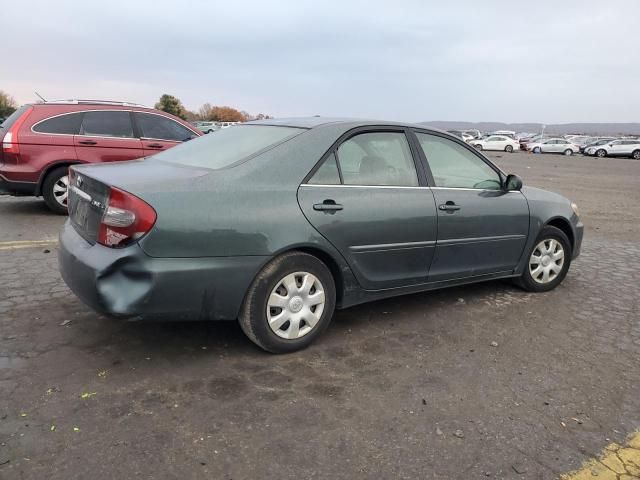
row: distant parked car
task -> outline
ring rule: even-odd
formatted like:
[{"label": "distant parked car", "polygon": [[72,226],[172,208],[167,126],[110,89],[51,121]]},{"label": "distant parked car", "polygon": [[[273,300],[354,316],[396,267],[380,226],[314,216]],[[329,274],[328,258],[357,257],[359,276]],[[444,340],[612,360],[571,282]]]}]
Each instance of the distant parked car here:
[{"label": "distant parked car", "polygon": [[591,147],[588,149],[594,153],[586,153],[589,155],[594,155],[600,157],[627,157],[640,160],[640,140],[636,139],[619,139],[595,147]]},{"label": "distant parked car", "polygon": [[466,142],[470,142],[474,137],[471,135],[465,132],[458,130],[448,130],[447,132],[461,139]]},{"label": "distant parked car", "polygon": [[196,129],[197,129],[203,133],[208,134],[220,129],[221,128],[218,124],[217,122],[207,121],[200,121],[192,123]]},{"label": "distant parked car", "polygon": [[534,153],[561,153],[568,156],[572,155],[575,153],[579,152],[579,147],[576,145],[563,138],[552,138],[527,144],[527,151]]},{"label": "distant parked car", "polygon": [[520,148],[522,150],[527,151],[528,149],[528,145],[534,143],[538,143],[544,140],[551,138],[556,138],[548,135],[545,135],[537,134],[530,137],[524,137],[519,140]]},{"label": "distant parked car", "polygon": [[469,144],[480,150],[504,151],[511,153],[515,150],[519,149],[519,142],[507,136],[493,135],[480,140],[472,140]]},{"label": "distant parked car", "polygon": [[497,135],[508,136],[515,139],[516,132],[515,131],[505,130],[497,130],[490,133],[492,135]]},{"label": "distant parked car", "polygon": [[[595,155],[595,148],[591,149],[591,147],[595,147],[600,146],[613,141],[617,139],[614,137],[605,137],[603,138],[596,138],[592,141],[584,145],[580,145],[580,153],[583,153],[587,155]],[[587,153],[587,150],[591,150],[591,153]]]},{"label": "distant parked car", "polygon": [[476,129],[467,129],[469,130],[464,130],[466,131],[462,132],[472,136],[474,138],[472,139],[477,139],[481,138],[482,135],[480,131]]},{"label": "distant parked car", "polygon": [[67,214],[68,182],[68,167],[73,164],[111,162],[130,160],[155,154],[202,134],[188,123],[170,114],[138,105],[122,102],[87,100],[65,100],[24,105],[6,119],[0,128],[2,147],[0,151],[0,194],[36,196],[42,196],[50,210],[60,214]]}]

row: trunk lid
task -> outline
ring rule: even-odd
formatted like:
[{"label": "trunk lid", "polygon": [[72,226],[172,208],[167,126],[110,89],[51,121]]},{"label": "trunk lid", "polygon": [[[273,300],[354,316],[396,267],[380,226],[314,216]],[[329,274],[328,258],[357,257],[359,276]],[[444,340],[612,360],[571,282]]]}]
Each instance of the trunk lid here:
[{"label": "trunk lid", "polygon": [[70,168],[68,206],[70,222],[78,233],[87,241],[92,244],[96,243],[100,225],[109,201],[110,188],[115,187],[130,193],[144,200],[150,193],[189,190],[196,178],[210,174],[212,170],[178,165],[151,159],[144,159],[113,164],[76,165]]}]

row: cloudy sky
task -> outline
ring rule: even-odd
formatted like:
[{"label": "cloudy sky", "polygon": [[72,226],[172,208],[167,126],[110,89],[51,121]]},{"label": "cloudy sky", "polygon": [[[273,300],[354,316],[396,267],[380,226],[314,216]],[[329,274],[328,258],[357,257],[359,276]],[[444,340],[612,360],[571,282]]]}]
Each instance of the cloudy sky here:
[{"label": "cloudy sky", "polygon": [[254,113],[262,112],[282,117],[313,115],[366,117],[413,121],[432,120],[574,122],[625,122],[640,121],[640,0],[527,1],[464,1],[437,2],[401,0],[333,1],[198,0],[110,1],[33,0],[2,2],[0,87],[21,103],[35,100],[34,90],[49,98],[96,98],[119,99],[151,105],[165,92],[178,96],[193,111],[205,102],[232,106]]}]

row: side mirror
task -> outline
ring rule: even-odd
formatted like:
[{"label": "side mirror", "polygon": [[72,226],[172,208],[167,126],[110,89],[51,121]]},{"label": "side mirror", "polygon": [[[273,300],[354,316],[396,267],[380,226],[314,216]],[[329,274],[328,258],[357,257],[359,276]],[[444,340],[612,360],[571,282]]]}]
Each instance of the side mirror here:
[{"label": "side mirror", "polygon": [[507,177],[505,184],[505,189],[508,191],[519,191],[522,189],[523,183],[521,178],[517,175],[513,174],[509,174]]}]

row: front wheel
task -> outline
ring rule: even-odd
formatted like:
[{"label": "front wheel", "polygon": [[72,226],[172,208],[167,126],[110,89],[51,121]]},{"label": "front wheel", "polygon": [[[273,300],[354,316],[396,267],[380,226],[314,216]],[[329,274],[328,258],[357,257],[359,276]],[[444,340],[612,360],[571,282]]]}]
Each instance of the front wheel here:
[{"label": "front wheel", "polygon": [[265,350],[274,353],[287,353],[306,348],[328,327],[334,312],[336,298],[335,285],[331,272],[323,262],[311,255],[300,252],[291,252],[280,256],[268,263],[257,276],[247,292],[239,317],[240,326],[249,339]]},{"label": "front wheel", "polygon": [[632,154],[632,158],[636,160],[640,160],[640,150],[635,150]]},{"label": "front wheel", "polygon": [[57,167],[48,173],[42,185],[42,195],[47,206],[50,210],[57,214],[64,215],[68,214],[67,206],[68,200],[68,167]]},{"label": "front wheel", "polygon": [[505,151],[508,153],[512,153],[513,151],[513,147],[510,145],[508,145],[505,147]]},{"label": "front wheel", "polygon": [[574,153],[573,152],[571,149],[567,149],[564,151],[564,155],[566,156],[570,156]]},{"label": "front wheel", "polygon": [[533,292],[544,292],[556,288],[564,279],[568,271],[571,262],[572,248],[568,238],[562,230],[552,226],[546,226],[542,230],[535,241],[528,258],[523,275],[515,281],[521,288]]},{"label": "front wheel", "polygon": [[483,146],[480,144],[476,144],[475,143],[474,148],[480,151],[482,151],[483,150]]},{"label": "front wheel", "polygon": [[606,151],[604,149],[600,149],[596,151],[596,156],[602,158],[606,157]]},{"label": "front wheel", "polygon": [[533,149],[533,153],[537,154],[541,153],[541,151],[540,147],[536,147]]}]

